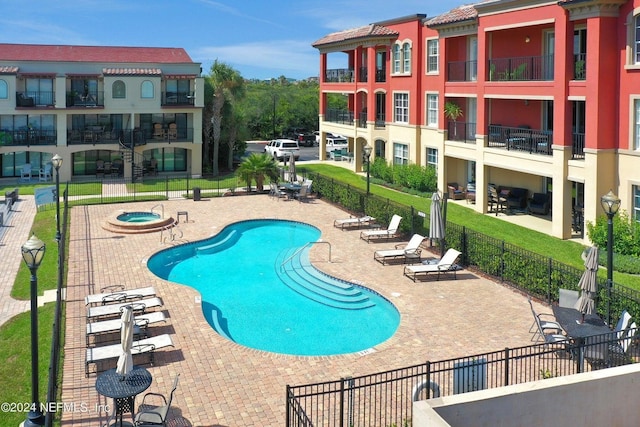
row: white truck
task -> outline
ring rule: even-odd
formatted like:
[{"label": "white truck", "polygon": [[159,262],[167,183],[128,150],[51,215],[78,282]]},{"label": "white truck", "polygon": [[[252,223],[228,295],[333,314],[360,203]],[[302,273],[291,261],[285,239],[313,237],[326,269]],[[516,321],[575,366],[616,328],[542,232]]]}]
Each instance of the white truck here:
[{"label": "white truck", "polygon": [[327,157],[333,158],[332,155],[334,151],[339,151],[342,153],[346,154],[348,147],[348,142],[346,138],[340,135],[328,134],[326,138],[326,145],[325,150],[327,154]]}]

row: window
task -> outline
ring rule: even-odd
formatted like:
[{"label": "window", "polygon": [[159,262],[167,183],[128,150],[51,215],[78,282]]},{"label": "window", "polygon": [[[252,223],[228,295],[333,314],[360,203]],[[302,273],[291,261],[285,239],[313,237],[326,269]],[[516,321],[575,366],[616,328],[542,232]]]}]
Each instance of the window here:
[{"label": "window", "polygon": [[0,79],[0,99],[7,99],[8,97],[8,86],[6,81]]},{"label": "window", "polygon": [[439,71],[438,52],[438,39],[432,39],[427,41],[427,73],[435,73]]},{"label": "window", "polygon": [[409,149],[407,144],[395,143],[393,144],[394,152],[394,156],[393,161],[395,165],[408,165],[408,157]]},{"label": "window", "polygon": [[400,123],[409,123],[409,93],[394,93],[394,121]]},{"label": "window", "polygon": [[403,73],[407,74],[411,73],[411,47],[410,43],[404,43],[403,46]]},{"label": "window", "polygon": [[153,84],[150,80],[146,80],[142,82],[141,87],[141,98],[145,99],[149,99],[154,97],[154,89]]},{"label": "window", "polygon": [[633,149],[640,150],[640,99],[634,99],[634,134],[633,136],[634,140],[634,145]]},{"label": "window", "polygon": [[427,126],[434,127],[438,126],[438,94],[427,94]]},{"label": "window", "polygon": [[636,185],[632,185],[633,199],[633,218],[636,222],[640,222],[640,186]]},{"label": "window", "polygon": [[400,68],[401,56],[400,45],[396,43],[393,47],[392,57],[393,63],[393,73],[395,74],[400,73]]},{"label": "window", "polygon": [[433,167],[437,172],[438,160],[438,150],[434,148],[427,148],[427,166],[429,167]]},{"label": "window", "polygon": [[115,99],[122,99],[126,97],[126,87],[124,82],[120,80],[116,80],[112,85],[112,97]]}]

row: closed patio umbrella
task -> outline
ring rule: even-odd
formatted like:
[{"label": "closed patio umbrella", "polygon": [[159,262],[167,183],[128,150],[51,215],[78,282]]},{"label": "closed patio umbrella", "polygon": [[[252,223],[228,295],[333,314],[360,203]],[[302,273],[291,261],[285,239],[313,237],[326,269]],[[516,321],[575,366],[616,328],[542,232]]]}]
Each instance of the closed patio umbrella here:
[{"label": "closed patio umbrella", "polygon": [[133,363],[131,349],[133,344],[134,322],[133,310],[131,306],[128,305],[123,307],[123,310],[121,318],[122,323],[121,326],[121,344],[122,352],[118,359],[116,371],[119,375],[125,376],[133,369]]},{"label": "closed patio umbrella", "polygon": [[296,172],[295,157],[294,159],[293,153],[290,153],[289,162],[289,182],[291,183],[296,182],[297,179]]},{"label": "closed patio umbrella", "polygon": [[585,270],[582,275],[579,282],[579,286],[581,290],[581,294],[574,307],[582,313],[582,320],[584,323],[584,315],[595,313],[595,299],[597,296],[597,281],[598,259],[598,248],[594,246],[590,248],[585,260]]},{"label": "closed patio umbrella", "polygon": [[441,201],[440,196],[437,192],[433,192],[430,210],[429,239],[441,240],[445,238],[445,233],[444,224],[441,211]]}]

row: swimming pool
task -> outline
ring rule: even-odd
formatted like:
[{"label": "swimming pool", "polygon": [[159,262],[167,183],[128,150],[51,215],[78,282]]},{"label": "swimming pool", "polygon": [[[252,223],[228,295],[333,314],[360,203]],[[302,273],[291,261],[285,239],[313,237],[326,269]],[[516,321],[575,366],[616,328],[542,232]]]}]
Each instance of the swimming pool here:
[{"label": "swimming pool", "polygon": [[160,215],[152,212],[126,212],[117,216],[117,220],[122,222],[133,223],[139,223],[155,221],[160,219],[161,217]]},{"label": "swimming pool", "polygon": [[311,356],[345,354],[367,350],[392,337],[399,324],[400,316],[396,308],[386,299],[368,288],[327,276],[310,265],[306,243],[318,241],[321,232],[316,228],[300,222],[277,220],[251,220],[231,224],[211,238],[166,249],[155,254],[147,261],[148,268],[160,278],[193,287],[201,293],[203,313],[209,324],[221,335],[241,345],[275,353]]}]

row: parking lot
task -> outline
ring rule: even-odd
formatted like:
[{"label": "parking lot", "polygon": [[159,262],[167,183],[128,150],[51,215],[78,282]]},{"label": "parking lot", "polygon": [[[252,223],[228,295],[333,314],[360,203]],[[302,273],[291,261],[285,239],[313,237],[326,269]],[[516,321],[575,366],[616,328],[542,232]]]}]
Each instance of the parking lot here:
[{"label": "parking lot", "polygon": [[[300,157],[299,161],[319,160],[319,151],[317,146],[312,147],[300,147]],[[263,153],[267,141],[247,141],[247,154],[254,153]]]}]

